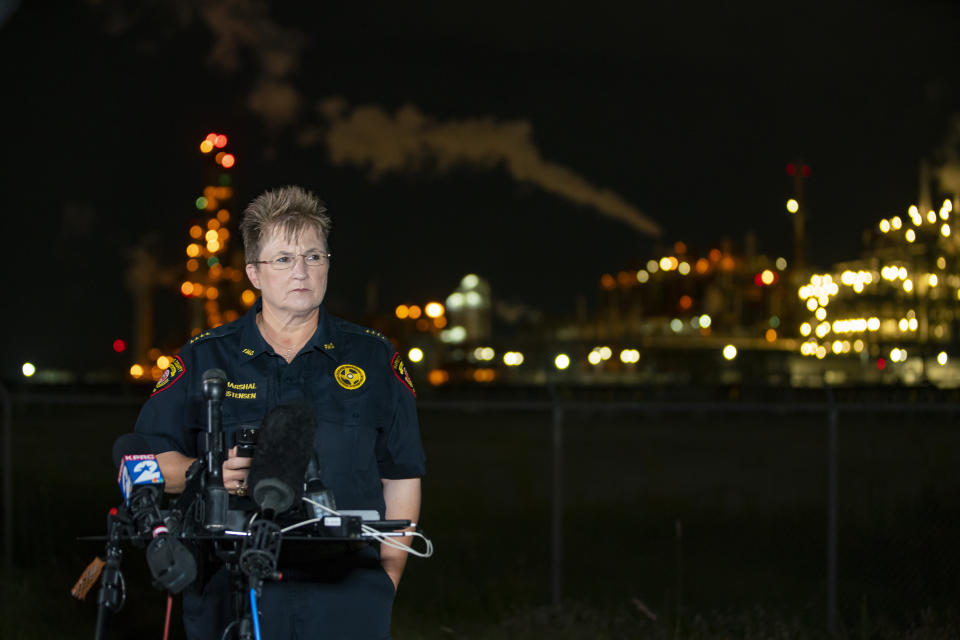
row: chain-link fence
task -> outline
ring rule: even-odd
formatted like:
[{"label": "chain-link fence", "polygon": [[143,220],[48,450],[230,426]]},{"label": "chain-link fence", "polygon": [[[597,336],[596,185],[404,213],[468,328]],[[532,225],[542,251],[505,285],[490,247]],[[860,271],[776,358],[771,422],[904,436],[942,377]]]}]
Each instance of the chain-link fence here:
[{"label": "chain-link fence", "polygon": [[[955,398],[890,394],[833,401],[829,394],[731,399],[730,390],[706,391],[684,399],[627,399],[599,395],[502,399],[493,391],[469,400],[433,398],[420,403],[422,433],[428,456],[422,524],[438,548],[432,560],[411,560],[394,611],[398,637],[486,637],[482,629],[497,629],[490,637],[537,637],[509,631],[526,612],[568,610],[601,612],[583,624],[598,625],[627,616],[617,632],[595,637],[617,637],[641,626],[662,637],[685,637],[699,615],[761,609],[779,620],[796,621],[805,629],[860,635],[903,623],[920,612],[946,612],[957,601],[960,554],[953,543],[960,533],[960,476],[953,468],[960,442]],[[131,428],[139,403],[35,397],[15,402],[12,414],[12,560],[5,586],[6,625],[22,624],[49,597],[61,598],[100,546],[75,542],[76,535],[102,533],[106,508],[119,501],[108,451],[114,437]],[[76,603],[54,617],[38,616],[37,624],[88,638],[96,606]],[[129,549],[124,567],[132,573],[129,609],[139,601],[160,602],[146,578],[140,551]],[[134,613],[117,621],[131,636],[150,618]],[[8,637],[35,637],[22,628]]]},{"label": "chain-link fence", "polygon": [[[924,608],[948,606],[957,597],[960,553],[951,542],[960,532],[960,482],[953,468],[960,442],[956,405],[905,402],[835,403],[824,402],[602,402],[504,406],[479,402],[464,410],[455,404],[425,406],[421,414],[431,464],[426,497],[427,522],[449,512],[486,529],[482,545],[457,550],[457,561],[476,563],[459,570],[476,576],[494,572],[493,582],[518,590],[525,575],[531,587],[516,598],[591,600],[638,600],[648,611],[676,618],[692,611],[747,608],[757,605],[814,620],[833,631],[874,621],[900,619]],[[455,529],[439,537],[442,542],[461,544]],[[457,528],[458,517],[442,521]]]}]

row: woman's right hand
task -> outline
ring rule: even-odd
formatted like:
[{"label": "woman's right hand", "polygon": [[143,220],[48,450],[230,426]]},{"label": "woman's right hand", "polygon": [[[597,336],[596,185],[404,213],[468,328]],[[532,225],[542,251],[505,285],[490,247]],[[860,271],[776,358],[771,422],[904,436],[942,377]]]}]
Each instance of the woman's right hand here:
[{"label": "woman's right hand", "polygon": [[253,458],[237,456],[237,447],[233,447],[228,452],[228,458],[223,462],[222,470],[223,484],[230,494],[234,495],[238,495],[238,490],[242,485],[244,488],[239,495],[246,495],[246,480]]}]

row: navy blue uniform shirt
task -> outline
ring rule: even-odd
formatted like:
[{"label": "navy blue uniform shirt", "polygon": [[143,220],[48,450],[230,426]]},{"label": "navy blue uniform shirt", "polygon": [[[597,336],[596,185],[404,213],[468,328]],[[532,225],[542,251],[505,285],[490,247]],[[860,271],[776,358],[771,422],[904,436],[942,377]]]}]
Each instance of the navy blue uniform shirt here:
[{"label": "navy blue uniform shirt", "polygon": [[200,380],[204,371],[216,367],[227,373],[227,388],[222,407],[224,442],[233,447],[236,431],[242,427],[259,427],[265,415],[279,404],[306,403],[316,415],[316,430],[313,444],[325,486],[333,490],[338,509],[374,509],[386,515],[381,480],[419,477],[425,474],[425,458],[420,439],[414,389],[404,364],[390,343],[380,333],[329,315],[321,305],[316,333],[290,363],[274,352],[259,333],[255,320],[263,302],[259,302],[240,320],[200,333],[184,346],[165,372],[138,416],[135,431],[146,439],[155,453],[174,451],[196,458],[206,415]]}]

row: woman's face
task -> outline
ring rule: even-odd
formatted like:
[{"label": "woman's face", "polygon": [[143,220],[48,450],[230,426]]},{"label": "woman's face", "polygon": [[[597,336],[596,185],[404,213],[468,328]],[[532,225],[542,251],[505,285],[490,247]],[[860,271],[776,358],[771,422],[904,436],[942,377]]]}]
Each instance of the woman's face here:
[{"label": "woman's face", "polygon": [[274,260],[284,255],[293,259],[293,266],[284,270],[275,270],[271,264],[246,264],[246,272],[252,284],[260,290],[264,307],[269,307],[270,311],[297,315],[311,312],[322,303],[326,291],[329,260],[320,266],[307,266],[302,254],[327,253],[326,244],[314,228],[308,227],[298,236],[288,240],[280,230],[274,230],[264,238],[258,260],[264,261]]}]

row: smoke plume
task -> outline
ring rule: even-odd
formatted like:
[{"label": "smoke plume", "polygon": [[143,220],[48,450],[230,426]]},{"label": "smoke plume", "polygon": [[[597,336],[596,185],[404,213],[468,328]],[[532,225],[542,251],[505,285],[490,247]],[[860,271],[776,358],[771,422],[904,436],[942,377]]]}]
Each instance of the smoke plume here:
[{"label": "smoke plume", "polygon": [[[226,73],[252,73],[252,87],[246,99],[247,107],[264,121],[269,128],[278,129],[295,123],[300,114],[302,101],[300,93],[288,77],[297,69],[307,38],[299,30],[278,25],[270,15],[270,3],[264,0],[167,0],[147,5],[126,0],[86,0],[102,16],[107,33],[118,35],[137,29],[142,47],[150,40],[170,33],[172,24],[174,33],[199,22],[208,29],[212,37],[211,47],[206,59],[207,65]],[[250,59],[256,68],[248,69]]]},{"label": "smoke plume", "polygon": [[425,115],[412,105],[404,106],[392,116],[379,106],[359,106],[350,110],[342,98],[328,98],[319,103],[319,110],[326,122],[323,129],[306,130],[300,136],[301,143],[309,144],[322,141],[328,149],[332,161],[339,165],[349,164],[365,168],[373,179],[389,172],[414,171],[432,167],[442,172],[456,165],[466,165],[482,169],[503,165],[514,179],[536,185],[548,192],[578,204],[590,207],[647,235],[659,237],[662,231],[658,224],[611,190],[596,187],[568,167],[546,161],[533,143],[531,125],[524,121],[498,121],[489,117],[438,122]]}]

